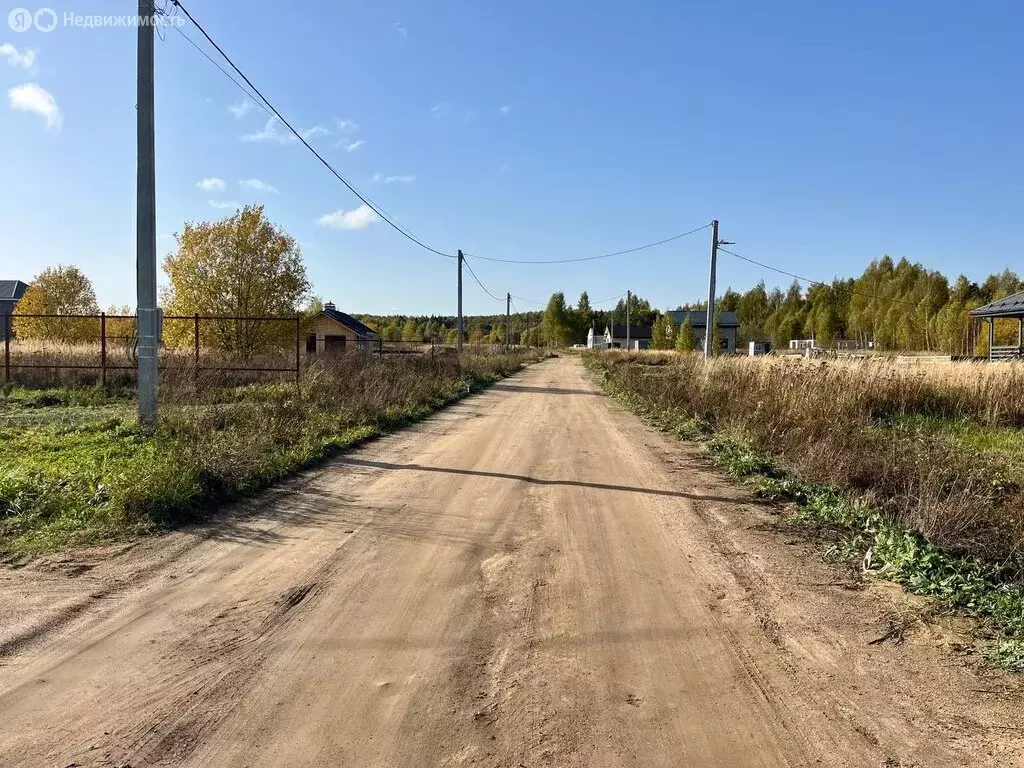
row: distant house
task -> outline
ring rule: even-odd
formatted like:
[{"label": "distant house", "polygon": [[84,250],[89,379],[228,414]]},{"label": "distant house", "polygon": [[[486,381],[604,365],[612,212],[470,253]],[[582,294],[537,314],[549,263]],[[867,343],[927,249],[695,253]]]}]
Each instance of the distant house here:
[{"label": "distant house", "polygon": [[343,353],[347,351],[369,351],[377,337],[376,332],[355,318],[338,310],[331,301],[324,305],[323,311],[312,320],[306,342],[307,355]]},{"label": "distant house", "polygon": [[652,326],[646,326],[632,325],[628,327],[628,343],[627,339],[627,325],[613,325],[606,328],[602,346],[606,348],[613,348],[646,349],[650,347],[652,336]]},{"label": "distant house", "polygon": [[[736,352],[738,343],[738,333],[740,322],[736,312],[726,311],[717,313],[718,337],[718,349],[722,352],[731,354]],[[692,328],[697,341],[697,348],[703,350],[707,333],[707,310],[688,311],[682,310],[667,312],[677,330],[689,319]]]},{"label": "distant house", "polygon": [[7,337],[6,336],[8,325],[6,315],[13,314],[18,301],[21,299],[28,287],[27,284],[19,280],[0,280],[0,341]]}]

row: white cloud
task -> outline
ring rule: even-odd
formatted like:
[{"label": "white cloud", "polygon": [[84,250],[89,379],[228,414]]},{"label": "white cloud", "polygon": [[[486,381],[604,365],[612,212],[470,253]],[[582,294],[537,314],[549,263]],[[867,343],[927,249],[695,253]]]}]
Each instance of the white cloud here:
[{"label": "white cloud", "polygon": [[278,191],[273,185],[258,179],[249,179],[245,180],[242,180],[238,183],[243,187],[249,189],[273,193],[277,193]]},{"label": "white cloud", "polygon": [[377,172],[373,177],[373,182],[380,182],[385,184],[402,183],[412,183],[417,178],[412,175],[397,175],[385,176]]},{"label": "white cloud", "polygon": [[225,182],[217,177],[212,177],[210,178],[205,178],[198,182],[196,186],[201,190],[207,192],[216,192],[223,191],[226,187]]},{"label": "white cloud", "polygon": [[499,108],[500,114],[504,115],[508,115],[512,110],[512,105],[504,105]]},{"label": "white cloud", "polygon": [[235,117],[240,119],[252,111],[255,106],[253,102],[249,99],[244,99],[236,104],[231,104],[226,107],[228,111],[232,113]]},{"label": "white cloud", "polygon": [[450,114],[451,108],[449,104],[445,102],[439,102],[430,109],[432,115],[437,118],[442,118],[446,117]]},{"label": "white cloud", "polygon": [[[307,140],[317,135],[331,135],[331,131],[323,125],[317,125],[304,131],[300,132],[303,138]],[[294,136],[292,136],[292,140],[294,140]]]},{"label": "white cloud", "polygon": [[242,208],[242,204],[232,201],[223,201],[209,200],[209,205],[214,208],[221,209],[238,209]]},{"label": "white cloud", "polygon": [[11,88],[8,93],[10,106],[13,109],[37,113],[44,117],[48,129],[59,131],[62,127],[63,115],[53,95],[35,83],[28,83]]},{"label": "white cloud", "polygon": [[6,57],[9,65],[16,68],[29,69],[33,67],[38,52],[33,49],[26,49],[21,53],[15,46],[9,43],[4,43],[0,45],[0,56]]},{"label": "white cloud", "polygon": [[401,22],[394,22],[393,26],[396,30],[399,36],[405,41],[408,37],[408,31]]},{"label": "white cloud", "polygon": [[345,147],[346,151],[352,152],[358,149],[367,143],[364,139],[360,139],[350,143],[346,144]]},{"label": "white cloud", "polygon": [[359,131],[359,126],[357,122],[351,119],[336,118],[335,121],[337,128],[340,133],[353,133]]},{"label": "white cloud", "polygon": [[[271,141],[283,144],[292,143],[298,141],[295,135],[284,128],[276,117],[270,117],[262,130],[256,133],[242,135],[242,141],[251,142],[258,142]],[[318,125],[300,132],[303,138],[307,140],[318,134],[330,135],[330,130],[324,126]]]},{"label": "white cloud", "polygon": [[341,209],[323,216],[317,220],[318,225],[341,230],[360,230],[377,220],[377,216],[368,205],[362,204],[358,208],[348,211]]}]

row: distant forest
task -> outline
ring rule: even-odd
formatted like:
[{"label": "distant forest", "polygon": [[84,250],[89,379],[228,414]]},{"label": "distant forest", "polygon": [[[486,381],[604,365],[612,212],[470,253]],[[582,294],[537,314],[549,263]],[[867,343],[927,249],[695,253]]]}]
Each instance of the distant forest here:
[{"label": "distant forest", "polygon": [[[962,274],[953,282],[941,273],[903,259],[896,263],[888,256],[872,262],[859,278],[836,279],[830,284],[814,284],[805,290],[796,280],[787,289],[766,287],[764,280],[743,294],[729,288],[716,302],[717,311],[736,311],[740,320],[740,342],[765,340],[785,348],[791,339],[816,339],[820,347],[830,347],[840,340],[872,341],[876,349],[890,351],[928,351],[955,354],[977,351],[970,330],[969,310],[1024,290],[1024,280],[1008,269],[976,284]],[[513,343],[564,346],[584,342],[591,326],[602,332],[609,323],[623,324],[627,313],[624,298],[611,310],[593,309],[586,291],[570,306],[561,292],[553,294],[544,310],[518,313],[512,316]],[[454,316],[413,317],[360,315],[360,319],[380,331],[386,340],[456,342]],[[675,347],[675,333],[664,314],[643,297],[632,296],[629,318],[634,325],[657,325],[656,338],[669,347]],[[502,343],[504,339],[504,315],[468,316],[465,320],[466,341],[470,343]],[[1001,328],[997,323],[997,338],[1001,343],[1016,344],[1017,322],[1007,322]],[[706,309],[706,303],[679,304],[678,309]]]}]

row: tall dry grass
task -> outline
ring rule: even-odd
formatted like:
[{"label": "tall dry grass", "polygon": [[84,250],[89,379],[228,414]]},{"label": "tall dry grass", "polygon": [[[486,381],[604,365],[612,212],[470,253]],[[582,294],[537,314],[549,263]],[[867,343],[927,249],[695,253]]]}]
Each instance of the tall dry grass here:
[{"label": "tall dry grass", "polygon": [[828,362],[763,358],[718,358],[708,362],[697,356],[612,354],[597,357],[610,385],[653,412],[672,412],[742,435],[761,453],[774,457],[808,481],[830,485],[870,499],[874,505],[942,547],[1001,561],[1015,556],[1024,540],[1024,501],[1018,469],[1002,454],[980,450],[952,439],[944,430],[915,428],[915,420],[927,419],[951,425],[969,423],[984,429],[1024,429],[1024,366],[961,363],[906,365],[878,361]]}]

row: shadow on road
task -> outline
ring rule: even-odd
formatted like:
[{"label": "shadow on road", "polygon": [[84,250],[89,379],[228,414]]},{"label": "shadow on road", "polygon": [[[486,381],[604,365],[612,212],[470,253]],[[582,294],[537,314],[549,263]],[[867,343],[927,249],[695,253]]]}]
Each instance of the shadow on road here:
[{"label": "shadow on road", "polygon": [[644,488],[584,481],[538,478],[522,475],[488,471],[441,467],[435,467],[412,464],[399,464],[350,458],[341,458],[337,463],[357,467],[363,467],[386,470],[400,470],[442,473],[505,479],[540,485],[557,486],[570,486],[665,496],[701,501],[736,503],[737,499],[701,495],[673,490]]}]

